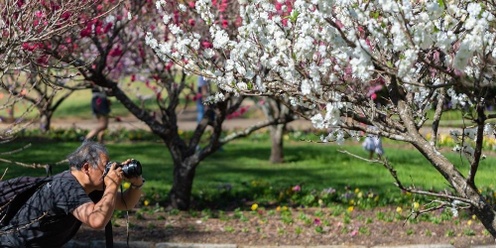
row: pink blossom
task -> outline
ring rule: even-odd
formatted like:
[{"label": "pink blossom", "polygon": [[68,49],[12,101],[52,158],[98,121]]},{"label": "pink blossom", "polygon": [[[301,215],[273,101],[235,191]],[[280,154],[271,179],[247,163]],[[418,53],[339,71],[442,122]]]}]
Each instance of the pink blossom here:
[{"label": "pink blossom", "polygon": [[61,15],[61,17],[64,21],[65,20],[69,19],[72,14],[71,12],[67,11],[65,12]]},{"label": "pink blossom", "polygon": [[39,18],[43,18],[44,17],[44,13],[40,11],[36,11],[35,14],[36,17]]},{"label": "pink blossom", "polygon": [[201,44],[203,48],[212,48],[213,46],[213,44],[211,42],[207,41],[202,41]]},{"label": "pink blossom", "polygon": [[86,28],[82,30],[81,29],[80,36],[83,37],[89,37],[91,34],[91,26],[89,29],[88,27]]},{"label": "pink blossom", "polygon": [[282,19],[281,21],[283,25],[283,26],[287,26],[288,24],[288,19],[286,18]]},{"label": "pink blossom", "polygon": [[224,19],[222,19],[221,22],[221,24],[223,28],[227,28],[229,23],[228,24],[228,20]]},{"label": "pink blossom", "polygon": [[36,60],[38,64],[40,64],[44,65],[48,64],[49,57],[47,56],[42,56],[40,57]]},{"label": "pink blossom", "polygon": [[301,186],[299,185],[297,185],[292,188],[292,189],[294,192],[298,192],[301,191]]},{"label": "pink blossom", "polygon": [[39,46],[38,44],[32,43],[23,43],[22,46],[23,49],[28,51],[32,51],[36,50]]},{"label": "pink blossom", "polygon": [[318,226],[322,225],[321,224],[321,220],[319,218],[315,218],[314,220],[314,224]]},{"label": "pink blossom", "polygon": [[104,29],[104,33],[105,33],[109,32],[113,25],[113,23],[107,23]]},{"label": "pink blossom", "polygon": [[222,3],[220,4],[218,10],[219,8],[219,12],[224,12],[226,9],[228,5],[229,4],[225,1],[227,0],[222,0]]},{"label": "pink blossom", "polygon": [[173,23],[177,25],[178,24],[179,24],[180,19],[179,15],[179,11],[177,10],[175,10],[173,14]]},{"label": "pink blossom", "polygon": [[113,49],[109,52],[109,56],[113,57],[117,57],[122,55],[123,53],[122,49],[120,49],[120,46],[117,46],[117,47]]}]

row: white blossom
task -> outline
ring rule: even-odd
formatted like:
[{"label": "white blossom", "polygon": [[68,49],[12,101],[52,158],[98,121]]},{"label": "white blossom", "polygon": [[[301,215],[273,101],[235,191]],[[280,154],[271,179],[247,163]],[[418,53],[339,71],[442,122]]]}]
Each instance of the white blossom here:
[{"label": "white blossom", "polygon": [[301,90],[302,94],[307,95],[311,93],[311,89],[310,80],[306,79],[302,81],[301,86]]},{"label": "white blossom", "polygon": [[244,82],[239,82],[235,85],[239,88],[238,89],[242,90],[246,90],[248,89],[248,85]]},{"label": "white blossom", "polygon": [[225,48],[229,41],[229,38],[227,34],[224,30],[213,30],[214,36],[213,44],[214,48]]},{"label": "white blossom", "polygon": [[183,4],[180,4],[178,5],[180,10],[183,12],[187,11],[187,6]]},{"label": "white blossom", "polygon": [[163,23],[166,25],[168,25],[170,21],[172,18],[173,17],[167,14],[164,14],[162,18]]},{"label": "white blossom", "polygon": [[493,124],[489,123],[486,123],[484,126],[484,135],[493,135],[494,133],[494,128]]}]

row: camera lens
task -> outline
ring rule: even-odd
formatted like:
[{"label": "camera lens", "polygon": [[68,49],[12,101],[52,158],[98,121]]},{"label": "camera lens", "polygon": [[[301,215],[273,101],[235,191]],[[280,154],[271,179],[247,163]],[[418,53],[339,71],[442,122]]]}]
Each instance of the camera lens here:
[{"label": "camera lens", "polygon": [[140,162],[136,160],[131,160],[127,165],[123,165],[122,169],[124,176],[128,178],[140,176],[142,174],[142,170]]},{"label": "camera lens", "polygon": [[[142,173],[142,168],[140,162],[136,160],[132,160],[126,165],[122,165],[124,164],[117,163],[116,167],[122,167],[122,171],[124,176],[127,178],[137,177],[141,175]],[[111,161],[106,164],[105,172],[104,170],[104,177],[107,174],[111,167],[111,166],[114,162]]]}]

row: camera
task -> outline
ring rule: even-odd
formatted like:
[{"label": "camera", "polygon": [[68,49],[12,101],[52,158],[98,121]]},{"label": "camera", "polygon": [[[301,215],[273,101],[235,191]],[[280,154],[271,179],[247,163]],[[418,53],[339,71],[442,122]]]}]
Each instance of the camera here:
[{"label": "camera", "polygon": [[[138,161],[133,159],[127,164],[123,164],[117,163],[117,167],[121,167],[123,172],[123,175],[127,178],[137,177],[141,175],[142,174],[142,170],[141,163]],[[111,161],[106,164],[105,170],[103,175],[106,176],[110,169],[112,164],[115,162]]]}]

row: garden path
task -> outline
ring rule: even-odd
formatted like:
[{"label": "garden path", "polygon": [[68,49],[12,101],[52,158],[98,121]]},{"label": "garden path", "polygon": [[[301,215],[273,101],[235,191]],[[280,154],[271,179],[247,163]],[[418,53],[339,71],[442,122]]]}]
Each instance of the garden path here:
[{"label": "garden path", "polygon": [[[94,118],[90,116],[86,118],[53,118],[51,125],[52,129],[57,129],[78,128],[90,130],[97,124]],[[149,127],[145,123],[130,114],[129,116],[119,117],[113,116],[110,120],[108,129],[111,131],[121,129],[138,129],[149,130]],[[251,118],[241,117],[226,120],[223,124],[223,128],[226,130],[232,130],[246,128],[264,120],[260,117],[256,117]],[[194,130],[197,124],[196,119],[196,111],[194,110],[186,110],[179,114],[178,115],[178,125],[180,129],[187,131]],[[288,124],[288,128],[295,130],[306,130],[314,128],[309,120],[299,119]],[[2,122],[0,121],[0,130],[4,130],[12,125],[11,123]],[[446,134],[453,128],[441,127],[439,131]],[[33,123],[27,127],[30,128],[37,128],[39,124]],[[430,131],[428,126],[424,128],[423,133],[426,133]]]}]

